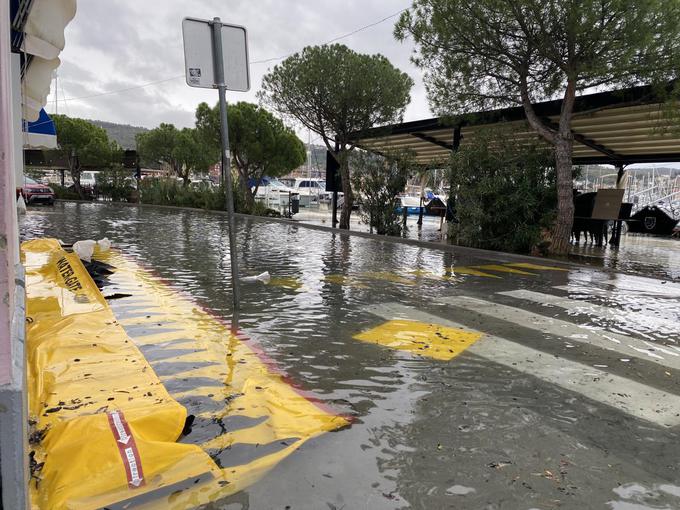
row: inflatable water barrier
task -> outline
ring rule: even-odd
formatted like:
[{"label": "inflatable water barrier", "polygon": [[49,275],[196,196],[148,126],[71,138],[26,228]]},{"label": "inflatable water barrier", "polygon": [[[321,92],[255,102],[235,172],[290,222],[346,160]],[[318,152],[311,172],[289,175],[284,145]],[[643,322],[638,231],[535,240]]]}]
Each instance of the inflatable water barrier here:
[{"label": "inflatable water barrier", "polygon": [[247,487],[312,437],[347,426],[350,420],[331,412],[294,387],[254,343],[241,334],[231,334],[229,326],[134,262],[116,252],[94,253],[94,257],[116,268],[106,276],[105,294],[119,298],[107,301],[76,254],[65,251],[55,239],[28,241],[21,246],[27,281],[27,344],[31,454],[31,496],[33,508],[192,508],[222,499]]}]

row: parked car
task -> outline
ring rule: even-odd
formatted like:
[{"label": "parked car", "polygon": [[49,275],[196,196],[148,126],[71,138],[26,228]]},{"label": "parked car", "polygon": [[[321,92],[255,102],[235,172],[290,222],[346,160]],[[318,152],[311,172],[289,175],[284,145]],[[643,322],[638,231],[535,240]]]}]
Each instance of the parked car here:
[{"label": "parked car", "polygon": [[26,204],[44,203],[48,205],[54,205],[55,195],[53,190],[48,186],[38,182],[28,177],[24,177],[24,181],[23,186],[17,187],[16,192],[17,198],[22,195]]}]

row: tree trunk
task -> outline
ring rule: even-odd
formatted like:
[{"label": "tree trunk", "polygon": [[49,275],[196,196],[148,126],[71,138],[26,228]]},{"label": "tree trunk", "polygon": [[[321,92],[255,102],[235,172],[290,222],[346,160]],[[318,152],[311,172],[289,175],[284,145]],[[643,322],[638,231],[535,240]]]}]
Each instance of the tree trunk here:
[{"label": "tree trunk", "polygon": [[253,211],[254,205],[254,196],[250,189],[248,185],[248,177],[247,170],[242,171],[239,168],[239,186],[241,194],[243,198],[246,210],[245,212],[249,213]]},{"label": "tree trunk", "polygon": [[558,200],[557,218],[553,227],[550,253],[564,255],[568,253],[574,212],[573,195],[572,162],[573,137],[571,126],[576,93],[576,78],[572,76],[568,79],[562,102],[559,123],[557,129],[544,123],[535,112],[529,96],[526,77],[524,74],[521,78],[520,90],[522,101],[528,122],[543,138],[554,146],[556,169],[556,181]]},{"label": "tree trunk", "polygon": [[340,170],[342,182],[342,189],[344,195],[339,227],[341,229],[350,229],[350,220],[353,202],[354,199],[351,185],[349,171],[349,154],[345,149],[340,154]]},{"label": "tree trunk", "polygon": [[78,160],[74,153],[68,158],[69,164],[71,177],[73,181],[75,190],[81,200],[84,200],[84,195],[80,183],[80,165]]},{"label": "tree trunk", "polygon": [[183,187],[187,187],[189,183],[189,178],[190,170],[183,164],[178,161],[173,161],[172,166],[177,176],[182,179],[183,183]]},{"label": "tree trunk", "polygon": [[572,152],[573,140],[569,137],[558,136],[555,141],[556,173],[556,179],[558,202],[558,208],[557,217],[553,229],[551,247],[550,251],[555,254],[564,255],[568,254],[570,237],[573,223],[574,208],[573,197],[572,158]]}]

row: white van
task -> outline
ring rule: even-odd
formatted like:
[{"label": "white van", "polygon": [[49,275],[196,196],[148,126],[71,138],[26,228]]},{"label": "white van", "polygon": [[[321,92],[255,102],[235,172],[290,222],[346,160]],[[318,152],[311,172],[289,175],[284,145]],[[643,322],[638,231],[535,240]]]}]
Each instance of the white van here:
[{"label": "white van", "polygon": [[94,190],[96,183],[96,175],[100,172],[96,171],[82,171],[80,177],[80,184],[82,188],[87,189]]}]

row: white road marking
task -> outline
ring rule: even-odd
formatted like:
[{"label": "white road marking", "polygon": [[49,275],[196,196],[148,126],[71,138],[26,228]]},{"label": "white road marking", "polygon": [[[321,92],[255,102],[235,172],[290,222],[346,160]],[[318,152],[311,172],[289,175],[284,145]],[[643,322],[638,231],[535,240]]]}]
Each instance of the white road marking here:
[{"label": "white road marking", "polygon": [[[641,296],[647,299],[654,299],[675,297],[676,293],[672,291],[667,293],[659,291],[650,291],[639,289],[605,288],[599,288],[588,282],[574,281],[567,285],[555,286],[552,288],[573,293],[577,293],[588,294],[605,297],[619,296],[629,296],[634,295]],[[678,292],[677,297],[680,297]]]},{"label": "white road marking", "polygon": [[[610,299],[625,300],[629,300],[630,296],[633,291],[614,288],[603,289],[586,285],[575,283],[552,287],[555,289],[567,292],[571,295],[588,295],[601,297]],[[680,307],[675,299],[669,300],[667,295],[661,295],[657,293],[646,293],[642,291],[633,292],[646,303],[656,303],[662,310],[668,320],[680,321]],[[641,314],[650,315],[644,311],[640,311]],[[672,319],[668,319],[668,317],[673,317]]]},{"label": "white road marking", "polygon": [[606,320],[611,320],[620,323],[634,323],[637,327],[641,326],[647,329],[673,335],[676,340],[680,341],[680,322],[652,316],[641,312],[627,311],[592,303],[585,301],[566,298],[543,293],[522,289],[511,291],[499,292],[498,294],[531,301],[538,303],[556,306],[572,312],[590,315]]},{"label": "white road marking", "polygon": [[462,296],[445,297],[439,301],[461,308],[549,334],[563,337],[570,342],[591,345],[618,352],[627,357],[634,357],[648,360],[663,366],[680,369],[680,348],[673,346],[666,347],[618,333],[614,333],[545,316],[522,309],[488,301]]},{"label": "white road marking", "polygon": [[[522,373],[533,376],[611,407],[635,417],[661,426],[672,427],[680,424],[680,397],[607,372],[602,370],[546,353],[494,335],[484,335],[484,337],[469,347],[466,351],[474,354]],[[395,303],[370,306],[368,311],[387,320],[400,319],[412,320],[443,325],[468,331],[473,331],[462,325],[419,310]]]},{"label": "white road marking", "polygon": [[665,296],[680,297],[680,282],[676,282],[629,275],[620,275],[619,277],[603,280],[597,283],[609,285],[614,287],[618,290],[622,290],[636,292],[641,292],[647,294],[653,294],[661,296]]}]

